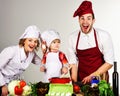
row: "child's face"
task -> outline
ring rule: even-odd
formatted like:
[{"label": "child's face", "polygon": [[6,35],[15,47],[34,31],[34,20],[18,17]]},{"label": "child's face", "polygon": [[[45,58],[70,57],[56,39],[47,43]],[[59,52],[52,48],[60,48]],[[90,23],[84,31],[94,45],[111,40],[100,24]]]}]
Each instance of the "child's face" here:
[{"label": "child's face", "polygon": [[50,51],[55,52],[57,52],[59,50],[60,46],[60,40],[59,39],[55,39],[55,41],[54,39],[50,45]]}]

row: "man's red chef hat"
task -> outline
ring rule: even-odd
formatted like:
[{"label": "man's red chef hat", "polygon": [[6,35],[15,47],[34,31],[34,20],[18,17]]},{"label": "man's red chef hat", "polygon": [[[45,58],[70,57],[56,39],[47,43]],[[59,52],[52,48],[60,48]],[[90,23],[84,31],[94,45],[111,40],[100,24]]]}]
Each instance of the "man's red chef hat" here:
[{"label": "man's red chef hat", "polygon": [[74,13],[73,17],[80,16],[85,14],[90,13],[94,15],[92,8],[92,3],[89,1],[83,1],[79,7]]}]

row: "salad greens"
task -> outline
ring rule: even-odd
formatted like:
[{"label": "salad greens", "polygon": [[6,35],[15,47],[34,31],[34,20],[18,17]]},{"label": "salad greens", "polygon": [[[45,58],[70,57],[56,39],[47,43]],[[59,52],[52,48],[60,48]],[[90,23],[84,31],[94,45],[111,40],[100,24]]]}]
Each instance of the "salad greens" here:
[{"label": "salad greens", "polygon": [[108,84],[105,80],[101,80],[100,84],[99,82],[98,84],[99,88],[99,92],[100,96],[114,96],[114,94],[111,88],[109,82]]},{"label": "salad greens", "polygon": [[84,94],[84,96],[114,96],[114,94],[112,88],[111,89],[109,82],[108,84],[105,80],[101,80],[98,84],[98,86],[92,87],[90,87],[92,86],[87,84],[82,86],[81,89],[81,90]]},{"label": "salad greens", "polygon": [[44,83],[40,81],[41,82],[35,83],[31,83],[31,85],[32,91],[31,96],[45,96],[46,93],[47,95],[49,88],[49,83]]}]

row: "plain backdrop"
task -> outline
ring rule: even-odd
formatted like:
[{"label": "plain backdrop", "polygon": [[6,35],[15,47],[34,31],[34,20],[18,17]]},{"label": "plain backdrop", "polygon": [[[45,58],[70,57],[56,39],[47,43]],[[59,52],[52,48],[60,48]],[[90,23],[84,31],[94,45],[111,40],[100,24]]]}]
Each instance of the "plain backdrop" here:
[{"label": "plain backdrop", "polygon": [[[22,34],[27,26],[31,25],[35,25],[39,27],[41,31],[42,32],[47,29],[54,29],[58,31],[60,33],[62,42],[61,45],[61,50],[67,54],[68,41],[68,37],[70,33],[78,29],[79,29],[78,18],[73,18],[73,15],[74,11],[78,8],[80,4],[83,0],[0,0],[0,52],[6,47],[18,44],[19,38]],[[118,72],[120,73],[120,44],[119,40],[120,28],[120,0],[91,0],[93,4],[93,8],[95,15],[96,21],[94,25],[94,27],[100,28],[109,32],[112,38],[114,46],[115,54],[115,61],[117,61],[118,65]],[[36,65],[31,64],[28,69],[24,72],[23,77],[27,82],[38,82],[43,80],[43,73],[39,71],[39,66],[34,66]],[[109,69],[110,75],[110,82],[112,86],[112,77],[113,67],[110,71]],[[38,54],[41,58],[42,55],[41,52],[39,49]]]}]

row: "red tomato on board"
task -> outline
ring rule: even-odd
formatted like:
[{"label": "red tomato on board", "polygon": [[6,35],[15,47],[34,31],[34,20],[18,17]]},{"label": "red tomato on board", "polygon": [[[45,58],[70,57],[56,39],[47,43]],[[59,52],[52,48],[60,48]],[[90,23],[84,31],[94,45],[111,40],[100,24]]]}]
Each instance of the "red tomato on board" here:
[{"label": "red tomato on board", "polygon": [[80,91],[80,87],[78,85],[74,84],[73,87],[73,89],[75,93],[79,93]]},{"label": "red tomato on board", "polygon": [[18,86],[15,86],[14,91],[16,95],[22,95],[23,90],[24,89]]},{"label": "red tomato on board", "polygon": [[22,87],[26,86],[26,82],[23,80],[21,80],[20,83],[19,83],[21,88],[24,88]]}]

